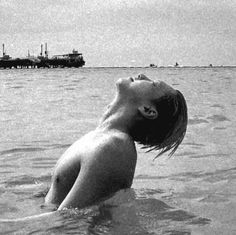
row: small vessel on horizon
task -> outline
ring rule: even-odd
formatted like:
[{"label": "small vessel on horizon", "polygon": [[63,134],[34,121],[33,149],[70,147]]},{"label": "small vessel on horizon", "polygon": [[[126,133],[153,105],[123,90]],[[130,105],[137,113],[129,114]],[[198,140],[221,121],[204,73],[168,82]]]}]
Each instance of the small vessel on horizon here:
[{"label": "small vessel on horizon", "polygon": [[152,63],[148,66],[152,68],[157,68],[158,66]]},{"label": "small vessel on horizon", "polygon": [[174,66],[175,67],[179,67],[179,65],[177,61]]}]

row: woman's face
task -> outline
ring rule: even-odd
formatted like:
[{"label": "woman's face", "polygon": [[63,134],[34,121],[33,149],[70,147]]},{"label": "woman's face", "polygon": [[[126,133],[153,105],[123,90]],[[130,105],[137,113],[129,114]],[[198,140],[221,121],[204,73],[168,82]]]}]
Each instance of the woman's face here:
[{"label": "woman's face", "polygon": [[116,84],[117,85],[118,95],[122,98],[136,102],[140,103],[146,102],[150,102],[154,100],[156,100],[169,93],[175,93],[175,90],[171,87],[162,81],[154,81],[150,79],[146,76],[142,74],[141,75],[137,75],[139,76],[135,78],[129,77],[131,78],[123,78],[118,80]]}]

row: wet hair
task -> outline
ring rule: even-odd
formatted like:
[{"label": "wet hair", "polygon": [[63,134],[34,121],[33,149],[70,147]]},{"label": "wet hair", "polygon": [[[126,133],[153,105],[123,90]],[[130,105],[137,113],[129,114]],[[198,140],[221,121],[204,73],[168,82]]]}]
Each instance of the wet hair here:
[{"label": "wet hair", "polygon": [[187,107],[186,102],[184,97],[180,91],[176,90],[175,94],[171,93],[153,101],[154,106],[155,105],[158,112],[158,117],[153,120],[141,117],[141,113],[137,114],[139,115],[138,120],[134,124],[131,129],[130,133],[134,140],[135,141],[144,146],[142,147],[147,149],[147,152],[155,150],[159,151],[158,155],[155,158],[168,151],[170,156],[175,152],[182,141],[185,135],[187,128],[188,117],[187,112]]}]

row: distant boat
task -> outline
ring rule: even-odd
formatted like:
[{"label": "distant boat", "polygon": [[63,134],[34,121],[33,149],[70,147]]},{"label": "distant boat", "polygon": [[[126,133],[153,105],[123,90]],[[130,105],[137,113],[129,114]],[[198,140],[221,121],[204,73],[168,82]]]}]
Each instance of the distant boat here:
[{"label": "distant boat", "polygon": [[174,67],[179,67],[179,65],[177,61]]},{"label": "distant boat", "polygon": [[159,67],[158,66],[154,64],[150,64],[149,67],[155,68]]},{"label": "distant boat", "polygon": [[52,68],[61,67],[61,68],[68,67],[77,67],[75,68],[82,67],[85,63],[85,62],[83,58],[82,53],[78,53],[78,51],[77,50],[73,50],[72,53],[64,54],[60,55],[56,55],[51,58],[45,57],[38,57],[41,61],[36,65],[40,68],[41,67],[49,67],[47,68],[54,67]]}]

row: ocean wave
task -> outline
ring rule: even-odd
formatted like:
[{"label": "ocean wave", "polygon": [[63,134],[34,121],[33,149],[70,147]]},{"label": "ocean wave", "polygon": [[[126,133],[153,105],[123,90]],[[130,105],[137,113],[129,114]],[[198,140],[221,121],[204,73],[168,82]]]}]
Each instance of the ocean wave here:
[{"label": "ocean wave", "polygon": [[181,178],[185,178],[189,180],[190,181],[193,179],[201,179],[204,181],[208,182],[213,183],[224,180],[231,180],[236,178],[236,167],[232,167],[234,168],[230,168],[217,170],[210,172],[197,171],[193,172],[182,172],[177,174],[173,174],[169,176],[165,177],[172,180],[176,180]]},{"label": "ocean wave", "polygon": [[72,144],[44,144],[44,147],[29,147],[32,145],[28,144],[29,145],[25,144],[22,146],[29,146],[27,147],[22,147],[14,148],[6,150],[0,151],[0,155],[4,155],[17,153],[32,152],[38,152],[47,150],[52,149],[60,149],[67,148]]},{"label": "ocean wave", "polygon": [[51,178],[51,175],[47,174],[49,175],[46,175],[38,177],[34,177],[27,175],[23,175],[15,177],[13,177],[9,179],[8,180],[3,182],[3,183],[6,188],[11,187],[13,187],[25,185],[39,185],[40,183],[49,182]]},{"label": "ocean wave", "polygon": [[5,155],[14,153],[27,152],[43,151],[46,149],[44,148],[32,147],[29,147],[25,148],[14,148],[6,150],[0,151],[0,155]]}]

